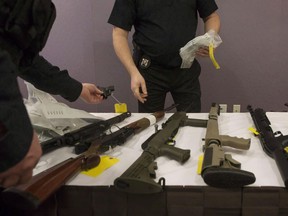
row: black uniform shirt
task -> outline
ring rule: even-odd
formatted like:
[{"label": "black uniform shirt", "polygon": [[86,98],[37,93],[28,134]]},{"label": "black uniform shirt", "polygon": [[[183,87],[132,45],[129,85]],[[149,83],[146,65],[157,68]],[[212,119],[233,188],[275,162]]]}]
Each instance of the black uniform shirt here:
[{"label": "black uniform shirt", "polygon": [[170,67],[179,67],[181,64],[181,58],[179,54],[179,49],[185,45],[189,41],[195,37],[198,20],[198,12],[201,18],[204,18],[208,16],[218,9],[218,8],[214,0],[116,0],[113,9],[109,18],[108,23],[128,31],[134,26],[135,30],[133,37],[134,42],[139,46],[144,53],[152,58],[152,61],[156,61],[156,63]]}]

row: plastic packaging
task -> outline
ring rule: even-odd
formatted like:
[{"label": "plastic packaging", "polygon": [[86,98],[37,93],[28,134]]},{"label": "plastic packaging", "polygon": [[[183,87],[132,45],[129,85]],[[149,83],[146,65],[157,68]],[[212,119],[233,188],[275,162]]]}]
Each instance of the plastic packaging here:
[{"label": "plastic packaging", "polygon": [[213,50],[214,52],[214,48],[218,47],[222,42],[222,40],[218,34],[213,30],[209,30],[208,32],[201,36],[199,36],[188,42],[185,46],[180,49],[180,55],[182,59],[181,69],[182,68],[190,68],[194,60],[196,55],[196,51],[201,47],[205,46],[209,47],[209,55],[211,60],[216,68],[220,68],[214,57]]}]

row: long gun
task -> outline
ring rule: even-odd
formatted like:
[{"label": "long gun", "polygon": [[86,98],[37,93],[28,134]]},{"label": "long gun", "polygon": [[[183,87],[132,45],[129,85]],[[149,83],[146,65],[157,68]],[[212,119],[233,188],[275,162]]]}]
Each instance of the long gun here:
[{"label": "long gun", "polygon": [[147,144],[141,146],[145,146],[144,150],[138,159],[119,177],[114,180],[114,185],[117,190],[129,193],[133,193],[148,194],[162,192],[165,185],[165,178],[160,178],[158,182],[156,182],[152,179],[156,178],[155,170],[157,169],[157,164],[154,160],[160,156],[167,156],[181,163],[186,162],[190,157],[190,150],[184,150],[176,147],[170,144],[174,136],[177,134],[179,127],[186,126],[204,127],[208,124],[206,120],[188,119],[185,112],[176,112],[162,125],[162,129],[158,131],[149,138]]},{"label": "long gun", "polygon": [[13,205],[14,208],[29,210],[33,210],[38,208],[38,206],[54,193],[69,180],[81,171],[85,170],[85,171],[95,167],[99,164],[100,160],[99,154],[109,149],[109,146],[114,147],[123,144],[126,140],[129,137],[133,134],[139,133],[151,125],[156,123],[164,117],[165,113],[164,111],[159,111],[140,119],[125,126],[117,131],[110,134],[102,135],[100,139],[94,140],[91,145],[90,140],[86,140],[90,146],[88,150],[75,158],[70,158],[61,163],[42,172],[34,176],[30,182],[26,184],[4,190],[1,195],[4,199],[7,205]]},{"label": "long gun", "polygon": [[131,112],[126,112],[114,117],[107,120],[103,120],[85,126],[78,129],[65,134],[62,136],[56,137],[48,140],[41,143],[42,149],[43,154],[47,154],[47,153],[59,148],[66,146],[75,146],[75,150],[76,154],[79,154],[84,152],[88,149],[89,145],[87,147],[87,140],[93,141],[94,140],[101,138],[101,136],[105,135],[105,131],[109,129],[114,124],[122,122],[126,118],[131,116]]},{"label": "long gun", "polygon": [[[112,148],[113,148],[118,145],[120,145],[126,142],[127,138],[128,138],[132,135],[139,133],[150,126],[151,125],[153,125],[159,121],[164,117],[166,111],[168,111],[176,107],[178,105],[170,105],[172,106],[166,108],[162,111],[155,112],[151,114],[148,116],[142,118],[129,124],[110,134],[102,139],[101,144],[98,149],[98,153],[102,153],[107,151]],[[82,147],[80,148],[88,149],[89,145],[89,141],[87,144],[87,142],[81,145],[78,145],[75,147]],[[84,151],[79,148],[78,148],[78,152],[82,152]]]},{"label": "long gun", "polygon": [[19,186],[5,189],[1,194],[2,197],[6,205],[18,209],[29,210],[34,210],[49,197],[59,189],[63,185],[70,179],[82,170],[88,170],[97,166],[100,162],[100,158],[98,154],[96,154],[96,149],[99,144],[99,139],[91,144],[88,150],[75,158],[70,158],[57,165],[46,170],[34,176],[27,184],[23,184]]},{"label": "long gun", "polygon": [[205,183],[211,186],[216,187],[226,188],[241,187],[245,185],[251,184],[255,182],[255,177],[253,173],[247,171],[241,170],[241,165],[238,161],[234,160],[230,154],[225,154],[223,150],[222,146],[227,146],[239,149],[246,150],[250,149],[250,139],[246,139],[242,138],[232,137],[225,135],[219,135],[218,120],[218,115],[220,115],[220,107],[215,103],[213,103],[210,110],[205,139],[205,144],[203,147],[204,153],[204,157],[202,166],[201,175]]},{"label": "long gun", "polygon": [[128,138],[133,135],[139,133],[150,126],[153,125],[159,121],[164,117],[165,113],[164,111],[158,111],[146,117],[144,117],[121,128],[105,137],[102,140],[101,144],[98,149],[98,152],[101,153],[105,152],[114,147],[122,144],[126,142],[127,138]]},{"label": "long gun", "polygon": [[283,134],[279,131],[274,132],[270,126],[271,124],[264,110],[260,108],[253,109],[251,105],[248,105],[247,108],[250,113],[257,131],[259,140],[264,151],[267,155],[274,159],[280,172],[282,178],[286,188],[288,188],[288,135],[283,136]]}]

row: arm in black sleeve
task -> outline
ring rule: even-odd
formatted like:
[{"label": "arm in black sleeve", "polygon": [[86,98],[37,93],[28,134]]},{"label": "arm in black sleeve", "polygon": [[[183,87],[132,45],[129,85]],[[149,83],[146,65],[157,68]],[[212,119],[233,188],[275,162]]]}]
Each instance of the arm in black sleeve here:
[{"label": "arm in black sleeve", "polygon": [[0,126],[1,130],[0,141],[0,172],[6,171],[8,169],[12,167],[22,160],[28,152],[32,141],[33,131],[31,123],[23,101],[22,96],[19,89],[17,80],[16,75],[17,68],[12,61],[8,53],[0,49]]},{"label": "arm in black sleeve", "polygon": [[216,4],[215,0],[197,0],[198,9],[200,17],[203,18],[207,17],[217,10],[218,8],[217,4]]},{"label": "arm in black sleeve", "polygon": [[57,67],[52,65],[46,60],[41,56],[38,55],[34,60],[32,65],[28,67],[22,68],[19,76],[23,79],[29,82],[39,89],[48,93],[55,95],[59,95],[71,102],[76,100],[80,96],[82,89],[82,84],[78,81],[70,77],[67,70],[61,70]]}]

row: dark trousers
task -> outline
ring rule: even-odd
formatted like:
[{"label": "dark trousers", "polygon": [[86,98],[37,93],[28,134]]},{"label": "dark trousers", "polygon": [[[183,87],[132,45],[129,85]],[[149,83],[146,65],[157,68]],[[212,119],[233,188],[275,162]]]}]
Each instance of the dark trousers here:
[{"label": "dark trousers", "polygon": [[162,68],[158,66],[150,66],[149,68],[143,69],[139,68],[140,73],[141,73],[145,80],[148,93],[147,101],[143,104],[140,102],[138,102],[138,113],[151,113],[159,111],[164,109],[166,96],[168,92],[170,92],[175,104],[178,104],[177,111],[194,112],[201,112],[201,90],[200,86],[199,77],[201,70],[199,63],[195,61],[191,68],[185,69],[176,68],[170,69]]}]

